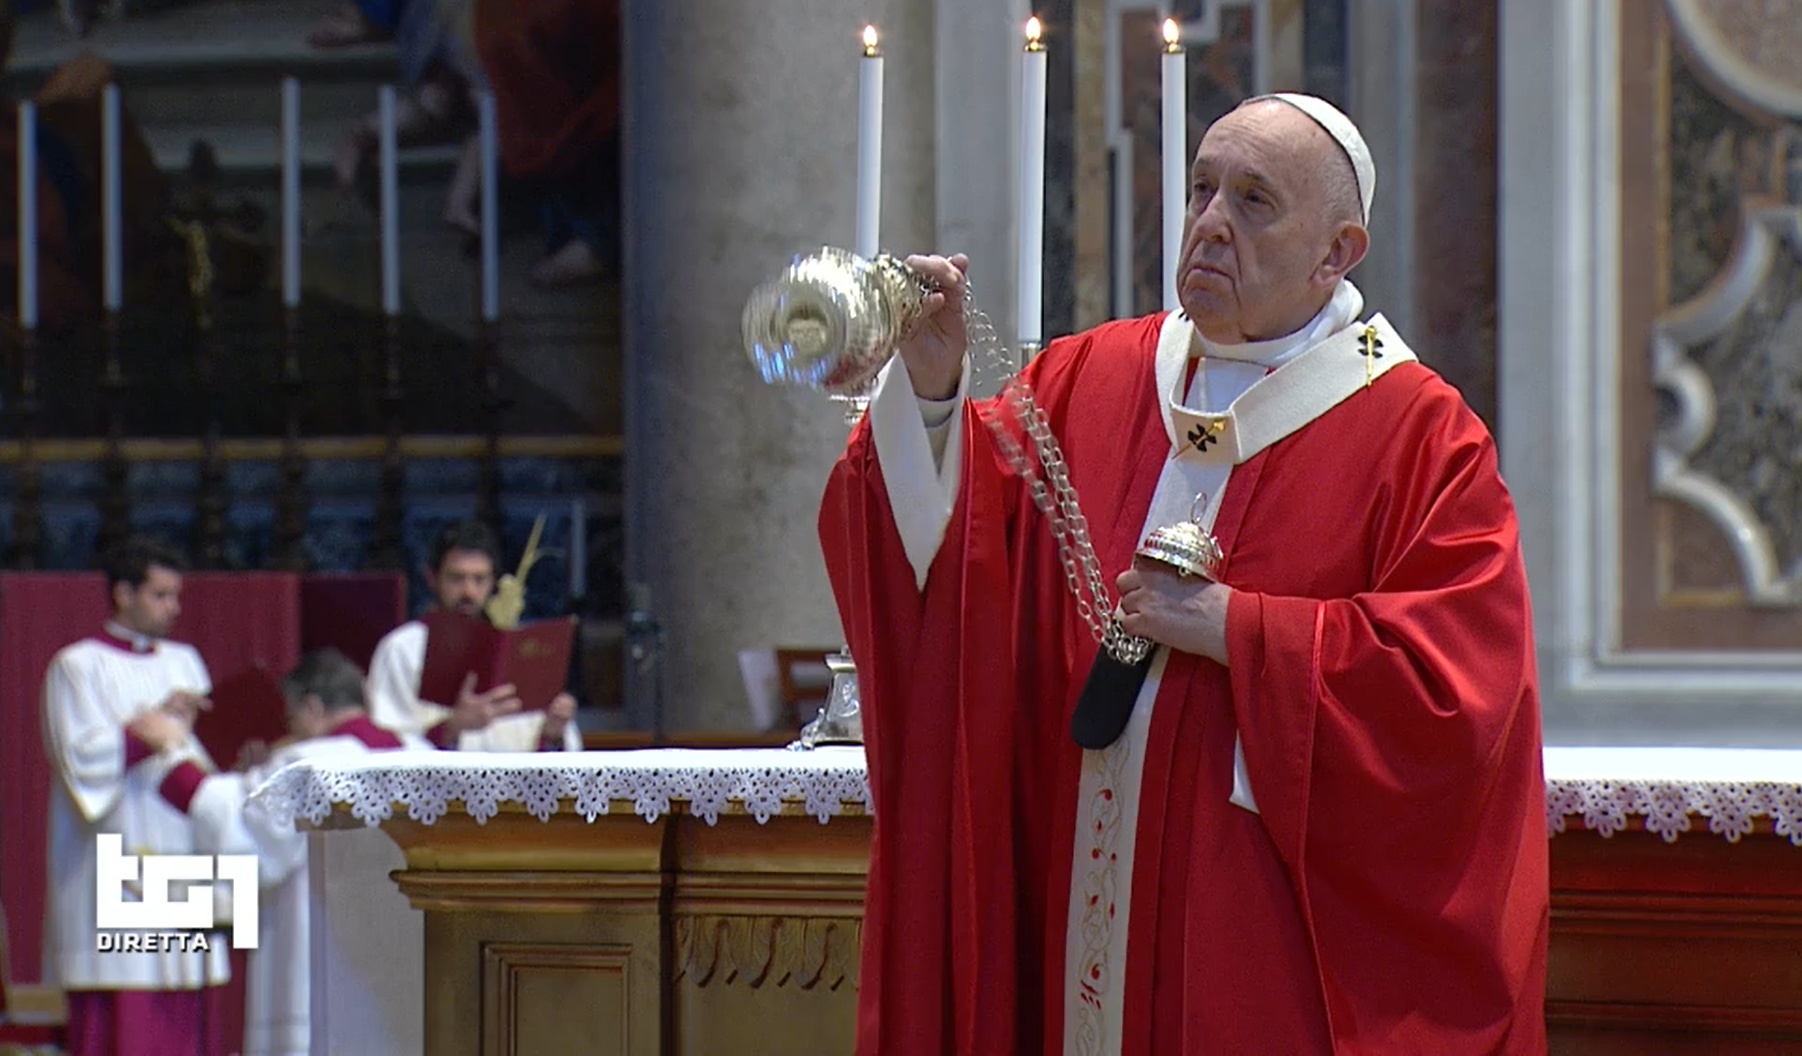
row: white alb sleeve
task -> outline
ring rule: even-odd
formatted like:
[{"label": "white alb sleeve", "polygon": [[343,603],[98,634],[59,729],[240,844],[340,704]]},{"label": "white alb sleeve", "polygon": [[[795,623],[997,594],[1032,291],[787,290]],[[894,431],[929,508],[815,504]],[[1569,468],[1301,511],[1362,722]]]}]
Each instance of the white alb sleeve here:
[{"label": "white alb sleeve", "polygon": [[[962,426],[970,368],[967,357],[956,394],[948,401],[921,401],[915,394],[904,362],[897,356],[882,370],[868,409],[869,425],[899,534],[920,588],[942,541],[961,481]],[[926,417],[929,407],[949,404],[937,429],[942,433],[936,443]]]}]

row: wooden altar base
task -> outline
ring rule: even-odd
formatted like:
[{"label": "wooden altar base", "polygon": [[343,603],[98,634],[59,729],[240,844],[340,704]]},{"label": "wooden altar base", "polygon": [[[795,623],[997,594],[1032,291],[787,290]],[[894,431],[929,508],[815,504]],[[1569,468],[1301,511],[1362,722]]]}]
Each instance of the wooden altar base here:
[{"label": "wooden altar base", "polygon": [[1552,1053],[1591,1056],[1802,1053],[1802,850],[1772,831],[1768,818],[1735,844],[1707,831],[1705,818],[1691,816],[1691,830],[1670,844],[1632,818],[1626,830],[1607,838],[1582,830],[1580,819],[1551,842],[1552,923],[1547,1004]]},{"label": "wooden altar base", "polygon": [[[483,825],[456,811],[428,826],[399,816],[381,826],[402,850],[407,864],[393,878],[425,918],[425,1051],[440,1056],[573,1053],[641,1056],[730,1052],[747,1055],[850,1052],[855,1016],[858,947],[871,821],[866,814],[839,815],[824,826],[811,817],[777,816],[761,824],[745,813],[724,813],[713,826],[680,810],[649,824],[625,802],[592,823],[565,808],[542,823],[514,805]],[[330,827],[362,825],[340,809]]]},{"label": "wooden altar base", "polygon": [[[425,918],[425,1051],[440,1056],[565,1054],[848,1053],[852,1050],[859,937],[871,818],[853,809],[823,825],[812,817],[783,815],[761,824],[736,806],[711,826],[676,803],[676,812],[648,824],[625,802],[591,824],[567,805],[542,823],[511,803],[483,826],[454,808],[430,826],[398,816],[382,824],[407,861],[392,877]],[[1691,817],[1691,830],[1670,844],[1635,820],[1609,839],[1583,830],[1579,818],[1551,841],[1552,925],[1547,1004],[1551,1052],[1557,1056],[1802,1053],[1802,850],[1771,830],[1769,819],[1735,844],[1707,831],[1705,818]],[[327,827],[362,827],[341,805]]]}]

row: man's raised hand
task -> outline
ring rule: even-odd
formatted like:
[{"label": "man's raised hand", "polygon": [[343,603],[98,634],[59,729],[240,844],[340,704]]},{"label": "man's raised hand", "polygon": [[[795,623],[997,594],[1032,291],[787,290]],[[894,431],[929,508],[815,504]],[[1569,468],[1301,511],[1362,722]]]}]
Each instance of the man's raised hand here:
[{"label": "man's raised hand", "polygon": [[474,690],[477,680],[475,672],[470,672],[464,679],[457,702],[447,720],[457,732],[485,729],[495,719],[518,712],[522,706],[513,684],[504,684],[479,693]]},{"label": "man's raised hand", "polygon": [[898,351],[908,370],[917,397],[944,401],[955,395],[961,378],[968,341],[964,320],[964,305],[968,259],[963,253],[950,256],[911,255],[904,262],[936,287],[925,299],[923,317],[903,339]]}]

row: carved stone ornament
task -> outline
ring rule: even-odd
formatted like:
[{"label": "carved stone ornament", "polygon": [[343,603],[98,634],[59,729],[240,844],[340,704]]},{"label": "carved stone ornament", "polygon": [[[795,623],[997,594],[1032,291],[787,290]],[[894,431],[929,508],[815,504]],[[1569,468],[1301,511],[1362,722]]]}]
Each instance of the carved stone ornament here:
[{"label": "carved stone ornament", "polygon": [[675,922],[676,981],[700,987],[742,985],[752,988],[793,986],[806,991],[822,986],[829,990],[857,983],[861,920],[854,918],[704,915],[678,917]]},{"label": "carved stone ornament", "polygon": [[1802,606],[1802,477],[1795,470],[1802,453],[1802,285],[1802,210],[1794,207],[1749,208],[1734,255],[1700,295],[1666,311],[1653,322],[1653,382],[1672,402],[1653,443],[1653,493],[1691,506],[1705,515],[1724,535],[1734,552],[1749,604],[1768,607]]},{"label": "carved stone ornament", "polygon": [[1726,90],[1755,108],[1792,119],[1802,119],[1802,0],[1666,0],[1677,34],[1709,73]]}]

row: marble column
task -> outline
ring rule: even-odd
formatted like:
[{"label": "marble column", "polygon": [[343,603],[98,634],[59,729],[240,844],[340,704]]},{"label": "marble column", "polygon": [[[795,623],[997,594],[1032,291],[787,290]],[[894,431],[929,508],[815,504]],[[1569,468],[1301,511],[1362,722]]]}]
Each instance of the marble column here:
[{"label": "marble column", "polygon": [[1458,3],[1453,0],[1419,0],[1416,78],[1418,106],[1415,146],[1413,232],[1413,340],[1422,356],[1462,392],[1469,405],[1494,428],[1499,427],[1497,414],[1498,80],[1498,17],[1495,5]]},{"label": "marble column", "polygon": [[1415,42],[1417,34],[1417,0],[1376,0],[1348,12],[1348,113],[1356,121],[1370,149],[1377,174],[1377,186],[1369,226],[1371,238],[1369,253],[1351,277],[1365,296],[1367,314],[1381,313],[1418,349],[1422,348],[1415,326],[1415,146],[1418,99]]},{"label": "marble column", "polygon": [[1005,3],[971,3],[966,0],[935,0],[936,59],[932,71],[936,90],[937,132],[936,169],[936,245],[945,252],[966,252],[971,259],[970,279],[978,300],[1001,334],[1010,340],[1018,333],[1015,318],[1019,94],[1023,26],[1031,11],[1026,0],[1009,0]]},{"label": "marble column", "polygon": [[[627,580],[663,628],[662,727],[667,730],[744,729],[752,724],[736,659],[740,649],[837,644],[842,638],[814,527],[824,482],[847,434],[840,408],[819,394],[768,388],[756,379],[741,349],[740,312],[749,292],[801,250],[853,243],[859,34],[866,19],[880,27],[886,63],[882,244],[904,251],[932,245],[934,237],[934,6],[898,0],[875,0],[851,7],[828,0],[797,0],[775,5],[712,0],[630,0],[624,8],[624,327],[626,356]],[[652,688],[629,673],[634,721],[650,725]]]},{"label": "marble column", "polygon": [[1347,9],[1349,62],[1346,74],[1352,114],[1369,142],[1379,175],[1371,222],[1371,251],[1352,277],[1366,295],[1366,312],[1383,312],[1400,330],[1423,360],[1459,389],[1471,407],[1494,428],[1496,417],[1497,16],[1495,7],[1444,0],[1374,0]]}]

